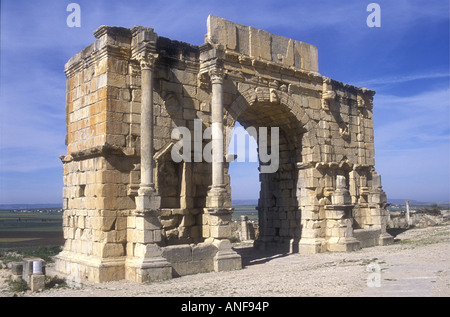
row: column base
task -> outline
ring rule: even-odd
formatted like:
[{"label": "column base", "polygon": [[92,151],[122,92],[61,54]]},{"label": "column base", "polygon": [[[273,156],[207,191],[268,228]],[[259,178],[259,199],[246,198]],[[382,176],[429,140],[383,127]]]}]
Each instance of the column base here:
[{"label": "column base", "polygon": [[216,209],[220,210],[224,209],[231,208],[231,198],[229,194],[226,189],[225,185],[211,185],[213,186],[209,186],[209,189],[206,198],[206,207],[210,209]]},{"label": "column base", "polygon": [[37,275],[34,274],[30,276],[31,282],[29,286],[29,287],[32,292],[44,290],[45,288],[45,275],[41,274]]},{"label": "column base", "polygon": [[203,229],[205,238],[224,239],[230,238],[232,233],[231,226],[233,208],[227,208],[224,207],[220,208],[204,208],[204,217],[208,227]]},{"label": "column base", "polygon": [[326,251],[325,246],[324,239],[318,238],[301,238],[298,245],[298,252],[301,254],[315,254],[320,253]]},{"label": "column base", "polygon": [[238,270],[242,269],[242,259],[240,255],[238,254],[233,250],[221,250],[223,251],[218,251],[214,258],[214,271],[216,272],[227,271]]},{"label": "column base", "polygon": [[110,281],[115,281],[124,279],[125,275],[124,267],[125,257],[103,258],[76,253],[68,251],[63,251],[55,257],[55,270],[67,276],[67,281],[73,285],[79,285],[86,281],[98,283]]},{"label": "column base", "polygon": [[151,191],[149,191],[144,194],[140,193],[140,195],[136,197],[135,196],[136,210],[139,211],[154,211],[159,209],[161,205],[161,196],[156,193],[157,192]]},{"label": "column base", "polygon": [[356,238],[350,237],[345,237],[337,238],[339,237],[336,237],[328,239],[327,244],[327,250],[333,252],[345,252],[354,251],[360,249],[360,243]]},{"label": "column base", "polygon": [[380,234],[378,242],[380,246],[388,245],[394,243],[394,237],[387,233],[384,233]]},{"label": "column base", "polygon": [[222,240],[215,240],[213,243],[218,249],[213,261],[214,263],[214,271],[216,272],[227,271],[238,270],[242,269],[242,259],[240,255],[235,251],[232,248],[230,241],[226,239]]},{"label": "column base", "polygon": [[165,280],[172,278],[172,268],[169,262],[165,258],[161,257],[154,257],[150,258],[127,258],[125,265],[125,279],[128,280],[140,283],[145,282],[149,282]]}]

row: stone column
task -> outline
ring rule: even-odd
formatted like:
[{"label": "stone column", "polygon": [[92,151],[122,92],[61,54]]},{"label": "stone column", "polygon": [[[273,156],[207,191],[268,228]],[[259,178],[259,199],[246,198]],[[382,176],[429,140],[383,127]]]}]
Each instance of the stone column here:
[{"label": "stone column", "polygon": [[248,229],[248,217],[244,215],[241,215],[240,219],[241,221],[241,241],[245,241],[250,239],[250,237]]},{"label": "stone column", "polygon": [[153,169],[154,165],[153,154],[153,84],[153,67],[157,55],[153,54],[142,54],[140,59],[141,69],[141,135],[140,139],[141,145],[141,176],[140,187],[138,191],[138,197],[136,197],[136,210],[157,210],[160,206],[160,197],[156,192],[153,177]]},{"label": "stone column", "polygon": [[[212,122],[212,182],[211,191],[217,196],[223,196],[223,193],[226,191],[224,181],[224,148],[223,144],[224,142],[223,133],[224,129],[223,122],[223,71],[218,68],[214,68],[210,73],[212,88],[212,104],[211,108]],[[219,204],[213,207],[223,207]]]},{"label": "stone column", "polygon": [[410,200],[407,200],[405,201],[406,205],[406,220],[408,227],[411,226],[410,210],[409,201]]},{"label": "stone column", "polygon": [[231,235],[231,228],[229,224],[231,217],[232,210],[231,205],[231,198],[227,192],[224,182],[224,144],[223,105],[223,72],[219,67],[214,67],[210,72],[212,87],[212,110],[211,108],[212,118],[212,185],[210,186],[206,201],[206,212],[209,212],[210,237],[217,238],[229,238]]},{"label": "stone column", "polygon": [[224,181],[224,145],[223,104],[223,81],[224,77],[223,70],[215,65],[209,72],[212,85],[212,107],[211,112],[212,116],[212,182],[206,198],[206,205],[204,217],[207,223],[206,237],[210,238],[219,250],[214,258],[214,268],[216,272],[233,270],[242,268],[242,263],[241,258],[232,248],[230,241],[228,240],[231,236],[231,225],[232,217],[231,198],[228,193]]},{"label": "stone column", "polygon": [[142,282],[160,280],[171,278],[172,274],[172,268],[165,258],[162,257],[162,250],[160,246],[162,233],[159,212],[161,198],[156,191],[153,178],[153,169],[154,165],[153,156],[153,70],[154,62],[157,56],[153,54],[146,53],[140,55],[141,73],[141,177],[140,187],[136,198],[136,210],[130,213],[127,220],[127,256],[125,274],[125,279],[137,282]]}]

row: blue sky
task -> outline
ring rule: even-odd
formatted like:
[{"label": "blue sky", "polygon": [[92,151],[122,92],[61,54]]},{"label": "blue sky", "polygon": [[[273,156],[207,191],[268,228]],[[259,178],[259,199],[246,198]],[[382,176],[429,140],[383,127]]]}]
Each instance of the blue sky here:
[{"label": "blue sky", "polygon": [[[101,25],[132,27],[138,25],[153,27],[159,35],[194,44],[203,44],[208,14],[213,14],[242,24],[254,26],[273,33],[316,45],[319,52],[319,72],[336,80],[376,90],[374,105],[375,151],[376,169],[382,176],[383,187],[389,198],[415,199],[425,201],[449,201],[450,163],[449,134],[449,0],[430,1],[418,0],[376,1],[381,7],[381,28],[369,28],[366,24],[368,0],[341,1],[325,0],[234,1],[130,0],[126,1],[2,0],[1,5],[0,131],[0,203],[59,203],[62,199],[62,165],[58,156],[65,153],[65,85],[64,65],[70,57],[94,41],[93,31]],[[256,165],[240,163],[232,166],[232,194],[234,199],[258,198],[259,186]],[[81,6],[81,28],[68,28],[66,7],[73,1]]]}]

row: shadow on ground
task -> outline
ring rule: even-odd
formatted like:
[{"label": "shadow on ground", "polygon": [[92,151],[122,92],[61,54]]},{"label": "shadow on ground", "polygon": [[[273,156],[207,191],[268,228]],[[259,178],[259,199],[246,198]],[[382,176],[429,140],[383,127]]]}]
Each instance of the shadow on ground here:
[{"label": "shadow on ground", "polygon": [[242,259],[242,263],[243,267],[254,265],[263,264],[271,261],[272,260],[288,256],[290,253],[280,253],[279,251],[271,250],[259,250],[252,246],[247,246],[245,247],[241,247],[233,249],[240,255]]}]

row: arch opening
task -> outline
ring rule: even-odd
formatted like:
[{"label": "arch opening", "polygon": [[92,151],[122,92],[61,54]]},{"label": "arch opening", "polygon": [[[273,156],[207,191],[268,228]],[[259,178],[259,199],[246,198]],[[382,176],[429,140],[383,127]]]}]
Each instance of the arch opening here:
[{"label": "arch opening", "polygon": [[[301,123],[287,106],[279,103],[267,102],[255,102],[237,115],[233,117],[233,125],[244,128],[253,136],[256,147],[257,160],[258,170],[259,192],[256,207],[258,214],[259,233],[254,245],[258,248],[265,250],[275,249],[282,252],[298,252],[292,248],[298,244],[301,234],[301,217],[297,196],[297,188],[298,174],[296,164],[302,161],[302,139],[304,131]],[[240,184],[236,186],[232,177],[241,177],[230,174],[239,170],[232,165],[245,164],[251,164],[251,162],[239,162],[236,161],[231,164],[232,168],[228,172],[230,179],[232,198],[235,189],[246,185]],[[276,165],[276,169],[265,172],[264,165]],[[271,156],[271,161],[263,160],[262,154],[267,153]],[[254,185],[256,181],[249,179],[249,187]],[[268,140],[264,144],[264,137]]]}]

